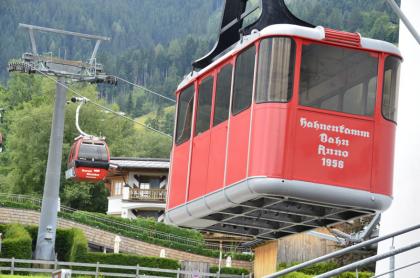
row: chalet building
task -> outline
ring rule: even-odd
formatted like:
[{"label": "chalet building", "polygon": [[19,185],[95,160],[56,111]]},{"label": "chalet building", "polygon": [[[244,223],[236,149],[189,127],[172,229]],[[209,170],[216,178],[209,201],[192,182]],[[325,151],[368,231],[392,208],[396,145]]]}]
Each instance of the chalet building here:
[{"label": "chalet building", "polygon": [[167,180],[169,169],[169,159],[135,158],[121,158],[115,157],[110,159],[111,169],[105,181],[106,185],[110,192],[108,199],[108,214],[113,215],[120,216],[124,218],[151,217],[161,220],[166,204]]}]

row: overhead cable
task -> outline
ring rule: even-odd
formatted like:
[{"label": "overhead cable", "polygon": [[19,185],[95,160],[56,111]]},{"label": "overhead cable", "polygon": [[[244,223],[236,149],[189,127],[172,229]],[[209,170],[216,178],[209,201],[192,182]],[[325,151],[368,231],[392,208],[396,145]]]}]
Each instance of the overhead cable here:
[{"label": "overhead cable", "polygon": [[129,81],[120,77],[114,75],[113,77],[115,77],[117,79],[127,83],[135,87],[140,88],[148,92],[158,96],[162,98],[175,103],[177,101],[173,99],[165,96],[149,89],[145,87]]},{"label": "overhead cable", "polygon": [[104,110],[131,121],[148,129],[155,132],[172,139],[172,136],[166,133],[156,129],[138,121],[127,116],[118,111],[115,111],[105,106],[95,102],[87,98],[80,93],[66,85],[62,83],[50,76],[33,67],[31,67],[39,73],[67,89],[80,97],[86,98],[88,102],[89,102],[98,107]]}]

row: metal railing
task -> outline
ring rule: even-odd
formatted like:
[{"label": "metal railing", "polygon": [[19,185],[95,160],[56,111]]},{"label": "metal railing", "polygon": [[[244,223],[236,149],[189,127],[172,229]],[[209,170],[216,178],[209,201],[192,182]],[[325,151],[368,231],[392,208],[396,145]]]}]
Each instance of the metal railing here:
[{"label": "metal railing", "polygon": [[[201,278],[207,277],[234,278],[238,278],[251,277],[251,274],[247,275],[243,274],[239,275],[212,273],[207,273],[191,271],[186,271],[179,269],[162,269],[158,268],[142,267],[138,265],[134,266],[117,265],[94,263],[65,262],[59,261],[28,260],[24,259],[5,258],[0,258],[0,262],[3,263],[0,267],[0,272],[6,271],[11,273],[12,275],[16,272],[41,273],[51,273],[60,268],[72,268],[72,274],[81,275],[91,275],[97,277],[132,277],[136,278],[145,277],[154,277],[158,278],[167,277],[183,277],[185,276]],[[4,264],[9,262],[10,266],[4,266]],[[126,270],[126,273],[118,272],[122,270]],[[115,269],[116,271],[109,271]]]},{"label": "metal railing", "polygon": [[[376,243],[389,239],[393,239],[398,236],[416,230],[420,229],[420,224],[418,224],[383,236],[368,240],[358,244],[354,245],[308,261],[288,268],[265,276],[264,278],[269,278],[280,277],[287,274],[303,269],[314,264],[334,258],[343,255],[347,254],[351,252]],[[410,250],[416,248],[420,247],[420,241],[419,241],[400,248],[399,249],[395,249],[385,253],[370,257],[330,271],[315,277],[322,278],[331,277],[349,270],[356,270],[356,274],[361,266],[387,258],[392,257],[396,255]],[[397,269],[393,268],[387,273],[395,272]],[[408,265],[402,268],[412,266]],[[380,274],[378,277],[386,274]]]},{"label": "metal railing", "polygon": [[130,188],[129,195],[129,200],[136,201],[157,202],[165,203],[166,201],[166,193],[167,193],[166,189],[148,189],[134,188]]},{"label": "metal railing", "polygon": [[[71,214],[76,213],[84,216],[85,218],[98,223],[105,223],[113,226],[112,227],[127,231],[132,231],[143,235],[152,239],[159,239],[181,244],[188,246],[195,247],[201,246],[203,250],[216,251],[220,251],[220,244],[200,241],[167,233],[130,224],[124,223],[121,221],[111,219],[108,217],[102,217],[98,215],[83,211],[76,210],[66,206],[60,205],[60,212]],[[0,193],[0,198],[3,200],[7,200],[18,203],[32,204],[39,209],[41,208],[42,200],[34,196],[4,193]],[[236,245],[226,244],[222,244],[222,248],[223,252],[235,252],[239,253],[246,252],[251,252],[250,248],[242,247]]]},{"label": "metal railing", "polygon": [[370,278],[384,277],[382,276],[389,274],[393,274],[397,271],[408,268],[415,265],[420,264],[420,261],[416,261],[416,262],[405,265],[401,267],[395,268],[392,269],[386,272],[376,275]]}]

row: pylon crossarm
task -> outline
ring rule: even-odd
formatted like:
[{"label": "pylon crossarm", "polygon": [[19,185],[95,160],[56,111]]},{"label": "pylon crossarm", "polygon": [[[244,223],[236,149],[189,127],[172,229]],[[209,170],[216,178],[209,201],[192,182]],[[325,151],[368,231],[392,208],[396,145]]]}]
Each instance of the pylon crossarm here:
[{"label": "pylon crossarm", "polygon": [[[105,83],[115,85],[117,84],[117,80],[112,76],[107,75],[103,69],[103,65],[96,61],[96,55],[102,41],[109,41],[110,37],[99,36],[74,32],[19,23],[19,27],[23,28],[28,30],[32,48],[32,52],[24,53],[20,61],[12,61],[8,66],[9,72],[14,71],[26,73],[32,73],[41,72],[44,74],[52,76],[61,76],[67,79],[78,82]],[[65,58],[56,57],[49,53],[49,55],[39,54],[36,42],[35,31],[44,32],[73,36],[85,39],[96,41],[93,51],[88,59],[85,61],[70,60]]]}]

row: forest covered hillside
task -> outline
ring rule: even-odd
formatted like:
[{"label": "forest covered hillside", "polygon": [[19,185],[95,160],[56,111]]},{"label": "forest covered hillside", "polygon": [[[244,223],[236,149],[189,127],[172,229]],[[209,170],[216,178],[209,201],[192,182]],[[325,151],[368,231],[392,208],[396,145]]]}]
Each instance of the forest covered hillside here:
[{"label": "forest covered hillside", "polygon": [[[2,29],[0,36],[0,81],[5,85],[8,77],[6,69],[7,63],[10,59],[19,57],[24,52],[30,50],[29,35],[22,29],[18,28],[18,23],[24,23],[85,33],[109,36],[112,40],[101,45],[97,60],[104,64],[108,72],[151,87],[167,95],[171,95],[177,81],[191,69],[192,60],[204,55],[214,44],[224,0],[207,0],[203,1],[187,0],[124,0],[120,1],[106,0],[72,0],[68,1],[60,0],[2,0],[0,4],[0,25]],[[350,31],[359,32],[364,36],[396,42],[398,33],[398,21],[384,0],[286,0],[291,10],[300,18],[314,24]],[[40,51],[76,59],[88,59],[94,43],[64,36],[37,34],[37,41]],[[109,91],[109,101],[117,96],[118,90]],[[124,87],[123,91],[128,95],[128,90]],[[120,105],[123,100],[118,100]]]},{"label": "forest covered hillside", "polygon": [[[320,25],[339,30],[343,30],[351,32],[357,32],[366,37],[388,41],[393,43],[397,43],[398,37],[398,20],[385,0],[372,0],[368,1],[364,0],[286,0],[290,10],[300,18],[315,25]],[[400,0],[395,1],[400,5]]]},{"label": "forest covered hillside", "polygon": [[[18,56],[25,51],[31,50],[28,34],[18,27],[18,23],[23,23],[111,37],[111,41],[101,46],[101,51],[104,55],[117,56],[130,49],[147,49],[154,48],[158,43],[166,45],[172,40],[186,37],[187,35],[204,36],[213,30],[207,29],[218,24],[212,24],[211,15],[221,5],[221,1],[167,0],[144,0],[140,1],[132,0],[117,1],[109,0],[44,0],[40,1],[34,0],[2,0],[0,4],[0,25],[2,29],[0,36],[0,65],[6,65],[8,60]],[[93,45],[89,45],[86,41],[80,41],[71,37],[59,36],[40,35],[37,39],[40,51],[57,53],[61,50],[61,56],[65,52],[68,57],[80,59],[92,49]],[[1,66],[1,76],[4,81],[6,67]]]},{"label": "forest covered hillside", "polygon": [[[219,27],[223,0],[208,0],[204,1],[186,0],[125,0],[121,1],[105,0],[101,1],[93,0],[38,0],[2,0],[0,4],[0,24],[3,28],[0,34],[0,83],[7,84],[8,74],[6,70],[9,59],[18,58],[26,51],[30,51],[30,41],[27,32],[17,27],[19,23],[24,23],[112,37],[112,41],[101,44],[97,62],[103,63],[107,72],[137,83],[168,96],[172,96],[177,84],[191,69],[192,61],[206,54],[216,40],[216,34]],[[361,33],[363,36],[387,40],[396,43],[398,34],[398,21],[384,0],[285,0],[293,13],[312,24]],[[44,33],[36,33],[39,52],[73,59],[86,60],[92,51],[94,42],[57,35],[48,35]],[[131,86],[121,84],[116,88],[100,87],[101,97],[106,98],[109,103],[117,103],[121,109],[134,117],[140,116],[150,112],[143,104],[151,101],[139,91],[135,92]],[[168,105],[159,101],[158,105]]]}]

